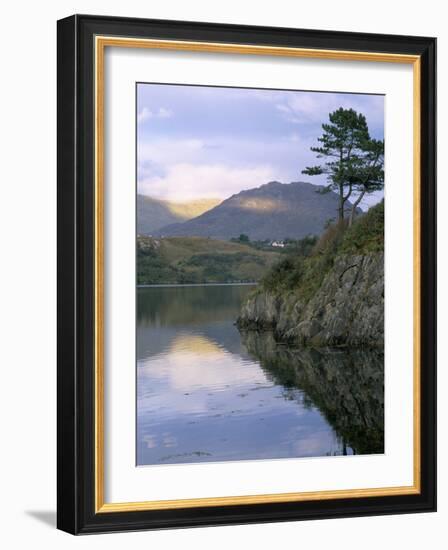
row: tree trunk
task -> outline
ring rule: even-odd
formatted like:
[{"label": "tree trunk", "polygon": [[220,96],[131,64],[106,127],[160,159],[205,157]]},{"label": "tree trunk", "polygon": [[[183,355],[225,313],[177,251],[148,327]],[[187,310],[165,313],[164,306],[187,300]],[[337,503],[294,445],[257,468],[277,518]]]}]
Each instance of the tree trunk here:
[{"label": "tree trunk", "polygon": [[339,221],[342,221],[344,218],[344,204],[345,202],[343,194],[343,186],[341,185],[339,185]]},{"label": "tree trunk", "polygon": [[351,209],[348,226],[351,227],[354,217],[356,209],[358,205],[362,199],[366,192],[365,188],[361,193],[360,195],[357,199],[353,204]]}]

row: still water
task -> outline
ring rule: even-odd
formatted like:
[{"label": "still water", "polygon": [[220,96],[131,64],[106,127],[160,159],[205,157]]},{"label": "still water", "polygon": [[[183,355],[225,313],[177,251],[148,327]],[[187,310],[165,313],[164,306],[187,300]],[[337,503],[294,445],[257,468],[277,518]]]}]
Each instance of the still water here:
[{"label": "still water", "polygon": [[271,332],[240,332],[233,324],[239,312],[241,302],[254,287],[241,285],[221,286],[182,286],[138,288],[137,301],[137,465],[324,456],[348,454],[384,453],[384,425],[383,356],[380,352],[364,350],[300,349],[276,343]]}]

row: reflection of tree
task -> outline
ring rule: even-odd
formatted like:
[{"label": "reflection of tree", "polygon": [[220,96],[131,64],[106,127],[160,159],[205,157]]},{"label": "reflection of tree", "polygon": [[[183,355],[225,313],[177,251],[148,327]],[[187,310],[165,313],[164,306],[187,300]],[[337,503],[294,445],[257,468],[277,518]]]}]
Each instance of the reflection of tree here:
[{"label": "reflection of tree", "polygon": [[322,413],[341,439],[344,447],[350,446],[356,454],[384,453],[384,355],[378,351],[361,349],[322,349],[292,348],[276,343],[271,333],[250,331],[241,334],[245,346],[250,354],[258,360],[266,373],[275,383],[284,385],[289,391],[285,397],[294,398],[293,388],[297,388],[305,393],[305,404],[316,406]]},{"label": "reflection of tree", "polygon": [[137,311],[137,320],[140,325],[148,324],[153,325],[174,327],[180,325],[185,326],[202,324],[232,319],[236,319],[239,313],[241,302],[254,287],[250,285],[225,285],[221,286],[183,286],[138,288]]}]

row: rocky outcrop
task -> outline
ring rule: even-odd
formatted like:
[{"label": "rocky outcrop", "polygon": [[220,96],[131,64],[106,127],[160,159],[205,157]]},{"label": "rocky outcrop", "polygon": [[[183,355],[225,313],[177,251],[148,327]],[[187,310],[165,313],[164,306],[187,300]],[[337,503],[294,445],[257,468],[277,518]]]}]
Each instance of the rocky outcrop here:
[{"label": "rocky outcrop", "polygon": [[300,292],[268,292],[260,288],[244,303],[237,324],[242,329],[272,329],[277,339],[315,347],[344,345],[349,346],[381,347],[384,342],[384,257],[382,253],[367,255],[341,255],[336,257],[332,269],[326,274],[321,285],[312,297],[307,300],[300,298]]}]

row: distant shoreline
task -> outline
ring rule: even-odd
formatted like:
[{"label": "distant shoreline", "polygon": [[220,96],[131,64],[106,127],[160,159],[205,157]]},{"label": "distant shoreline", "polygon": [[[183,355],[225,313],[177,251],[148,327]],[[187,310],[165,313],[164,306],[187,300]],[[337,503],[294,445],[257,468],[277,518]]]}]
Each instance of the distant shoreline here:
[{"label": "distant shoreline", "polygon": [[255,286],[259,284],[256,282],[230,282],[228,283],[182,283],[176,284],[178,283],[164,284],[149,284],[135,285],[139,288],[153,288],[176,287],[189,287],[212,286]]}]

